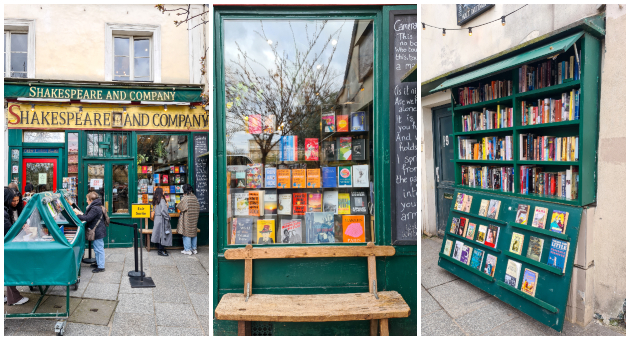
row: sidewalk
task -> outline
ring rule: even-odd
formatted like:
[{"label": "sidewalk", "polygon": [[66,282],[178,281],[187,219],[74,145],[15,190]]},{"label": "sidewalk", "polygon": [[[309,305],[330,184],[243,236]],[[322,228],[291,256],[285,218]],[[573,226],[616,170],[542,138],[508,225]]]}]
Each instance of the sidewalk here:
[{"label": "sidewalk", "polygon": [[438,266],[438,260],[442,242],[442,238],[427,238],[423,236],[421,246],[421,336],[469,335],[506,336],[546,336],[565,335],[569,336],[608,335],[624,335],[625,329],[608,327],[592,322],[584,328],[565,320],[563,333],[558,332],[470,284]]},{"label": "sidewalk", "polygon": [[[170,257],[158,256],[156,249],[148,253],[143,249],[144,269],[147,277],[151,277],[156,284],[156,288],[131,288],[127,273],[134,270],[134,261],[133,248],[119,248],[105,249],[106,257],[105,272],[93,274],[89,265],[82,264],[80,285],[76,292],[71,289],[70,316],[65,332],[67,336],[118,335],[130,336],[137,335],[182,336],[186,335],[209,336],[209,246],[200,246],[198,254],[190,256],[181,254],[179,249],[169,250]],[[55,321],[51,319],[28,319],[24,320],[8,319],[4,321],[4,335],[55,335],[54,328]],[[37,311],[54,312],[60,308],[65,309],[65,287],[55,286],[48,294]],[[5,306],[5,313],[30,312],[39,296],[31,293],[28,287],[17,288],[32,300],[23,306]]]}]

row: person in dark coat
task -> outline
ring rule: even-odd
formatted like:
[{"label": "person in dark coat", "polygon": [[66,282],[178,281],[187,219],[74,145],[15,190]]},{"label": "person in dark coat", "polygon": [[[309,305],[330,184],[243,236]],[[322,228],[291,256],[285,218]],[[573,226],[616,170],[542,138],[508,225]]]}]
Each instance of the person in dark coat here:
[{"label": "person in dark coat", "polygon": [[18,217],[20,215],[23,209],[25,204],[24,203],[22,194],[19,191],[18,185],[14,182],[12,182],[7,186],[12,189],[18,193],[19,201],[18,205],[16,207],[18,213]]},{"label": "person in dark coat", "polygon": [[95,233],[94,241],[92,241],[96,259],[96,264],[92,264],[91,266],[96,268],[92,270],[93,273],[97,273],[105,271],[104,239],[106,235],[105,217],[103,216],[102,201],[97,193],[92,191],[86,195],[88,206],[86,209],[85,214],[77,215],[80,220],[86,222],[86,229],[92,229],[96,228]]},{"label": "person in dark coat", "polygon": [[[13,225],[17,219],[17,210],[15,210],[14,202],[18,192],[5,186],[4,191],[4,235],[6,235]],[[29,298],[22,296],[15,286],[6,286],[7,290],[5,298],[5,303],[8,303],[10,305],[20,305],[25,303],[29,301]],[[15,217],[13,216],[15,211]]]}]

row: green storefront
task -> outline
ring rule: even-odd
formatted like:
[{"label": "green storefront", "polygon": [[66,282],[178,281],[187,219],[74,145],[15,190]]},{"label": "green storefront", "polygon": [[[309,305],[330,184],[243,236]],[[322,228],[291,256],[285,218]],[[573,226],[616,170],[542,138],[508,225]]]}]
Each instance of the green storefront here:
[{"label": "green storefront", "polygon": [[[102,198],[112,220],[121,223],[144,223],[139,219],[131,219],[132,204],[150,202],[154,188],[163,187],[171,208],[171,224],[176,228],[178,213],[174,207],[183,194],[181,186],[187,183],[194,187],[203,209],[199,221],[199,245],[207,245],[209,239],[208,186],[208,155],[208,114],[201,103],[202,85],[144,84],[113,82],[82,82],[5,78],[5,113],[8,125],[8,182],[15,182],[24,194],[27,183],[31,184],[34,192],[53,191],[64,188],[72,192],[79,208],[85,210],[87,205],[85,197],[89,191],[96,191]],[[133,229],[111,224],[105,242],[105,247],[131,247],[133,243]],[[182,246],[181,236],[173,239],[173,246]],[[153,228],[149,219],[148,228]]]},{"label": "green storefront", "polygon": [[[396,255],[376,258],[377,291],[397,291],[412,310],[409,317],[389,319],[389,335],[417,335],[417,220],[416,189],[417,91],[415,66],[417,61],[417,6],[275,6],[214,6],[214,70],[213,157],[215,166],[213,194],[214,212],[213,244],[213,335],[237,335],[238,321],[218,320],[215,313],[220,300],[228,293],[246,294],[246,260],[229,260],[226,251],[252,245],[253,249],[268,248],[272,252],[287,246],[332,249],[338,246],[365,246],[369,241],[378,246],[394,246]],[[371,291],[368,275],[368,261],[360,257],[320,257],[316,258],[273,258],[253,261],[251,294],[299,295],[361,293]],[[370,335],[370,320],[360,321],[299,322],[251,321],[251,335]],[[357,182],[345,184],[339,181],[351,173]],[[363,173],[369,178],[361,182]]]}]

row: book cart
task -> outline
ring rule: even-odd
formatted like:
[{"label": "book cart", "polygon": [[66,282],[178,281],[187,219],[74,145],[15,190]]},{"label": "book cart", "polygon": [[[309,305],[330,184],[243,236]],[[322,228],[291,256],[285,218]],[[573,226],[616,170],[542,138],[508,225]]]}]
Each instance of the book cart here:
[{"label": "book cart", "polygon": [[[446,81],[431,92],[452,88],[452,95],[455,183],[455,190],[438,263],[443,268],[518,309],[544,324],[558,331],[562,331],[572,274],[572,268],[578,240],[582,210],[584,206],[595,202],[596,186],[596,155],[598,136],[600,41],[588,32],[574,31],[561,38],[552,37],[548,43],[540,42],[536,47],[499,62]],[[544,172],[562,172],[577,167],[578,181],[572,183],[577,189],[577,197],[568,198],[521,191],[520,166],[537,166]],[[529,133],[539,136],[579,137],[576,150],[577,160],[569,161],[521,160],[521,135]],[[561,99],[563,93],[580,90],[576,106],[580,116],[576,119],[547,122],[531,125],[523,125],[522,101],[535,106],[538,99]],[[549,60],[568,61],[576,55],[579,79],[565,79],[561,82],[523,92],[519,87],[522,65],[534,66]],[[501,137],[512,136],[512,159],[502,160],[487,160],[459,159],[459,141],[460,136],[481,141],[483,137]],[[463,182],[462,168],[470,165],[481,166],[512,167],[514,171],[513,178],[513,190],[490,189],[477,186],[473,187]],[[474,111],[497,110],[497,104],[502,108],[513,108],[512,126],[486,130],[464,131],[462,117]],[[477,225],[494,225],[500,228],[498,242],[495,249],[475,241],[478,229],[473,240],[450,233],[450,225],[454,218],[465,217]],[[512,80],[511,94],[507,96],[462,106],[459,102],[459,88],[480,86],[497,80]],[[467,246],[484,251],[482,269],[478,270],[453,258],[451,253],[446,255],[443,250],[447,240],[463,242]],[[566,272],[547,265],[552,238],[569,242]],[[478,215],[481,199],[493,199],[501,202],[498,218],[494,219]],[[504,280],[508,259],[521,263],[517,290],[506,284]],[[553,210],[569,212],[565,234],[549,231]],[[538,273],[535,295],[531,296],[521,291],[524,269],[529,269]],[[526,257],[530,235],[544,240],[540,262]],[[531,227],[535,207],[548,208],[545,229]],[[460,192],[473,197],[470,212],[455,210],[456,198]],[[514,231],[525,236],[521,255],[510,252],[509,247]],[[515,224],[516,213],[519,203],[530,207],[527,225]],[[494,277],[484,274],[483,269],[488,254],[496,255],[497,261]]]}]

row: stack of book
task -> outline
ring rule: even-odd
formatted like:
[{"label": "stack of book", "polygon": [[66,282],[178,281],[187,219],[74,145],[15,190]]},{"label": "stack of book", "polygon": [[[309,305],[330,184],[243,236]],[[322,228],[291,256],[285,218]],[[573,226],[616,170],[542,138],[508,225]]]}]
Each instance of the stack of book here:
[{"label": "stack of book", "polygon": [[492,81],[488,84],[482,84],[480,83],[478,87],[465,87],[459,89],[459,102],[462,106],[481,102],[499,98],[512,95],[512,80],[498,80],[496,81]]},{"label": "stack of book", "polygon": [[471,131],[476,131],[513,127],[513,109],[508,107],[502,107],[498,104],[497,111],[491,111],[483,108],[481,112],[473,111],[470,114],[462,115],[462,131],[466,132]]},{"label": "stack of book", "polygon": [[513,147],[512,136],[500,136],[484,137],[479,140],[465,136],[458,136],[459,148],[459,159],[476,160],[513,160],[512,151]]},{"label": "stack of book", "polygon": [[514,168],[507,166],[503,167],[493,166],[461,166],[461,184],[467,186],[477,188],[499,190],[506,192],[514,192]]},{"label": "stack of book", "polygon": [[521,101],[522,125],[530,125],[543,124],[555,122],[576,120],[580,118],[579,105],[579,100],[581,91],[579,90],[573,90],[568,93],[562,93],[560,99],[547,98],[543,99],[539,99],[530,104],[525,101]]},{"label": "stack of book", "polygon": [[[557,59],[547,60],[532,66],[528,65],[524,65],[519,68],[519,91],[520,93],[534,90],[563,83],[570,80],[576,80],[580,79],[581,74],[579,70],[579,65],[575,56],[571,56],[565,61],[561,61]],[[581,61],[581,50],[578,55]]]},{"label": "stack of book", "polygon": [[546,136],[537,136],[530,133],[528,134],[520,134],[519,152],[521,156],[520,160],[549,161],[577,161],[579,153],[579,137],[577,136],[564,137]]},{"label": "stack of book", "polygon": [[537,194],[569,199],[577,199],[578,173],[578,167],[571,166],[566,171],[554,172],[543,172],[541,167],[527,166],[520,166],[521,194]]}]

